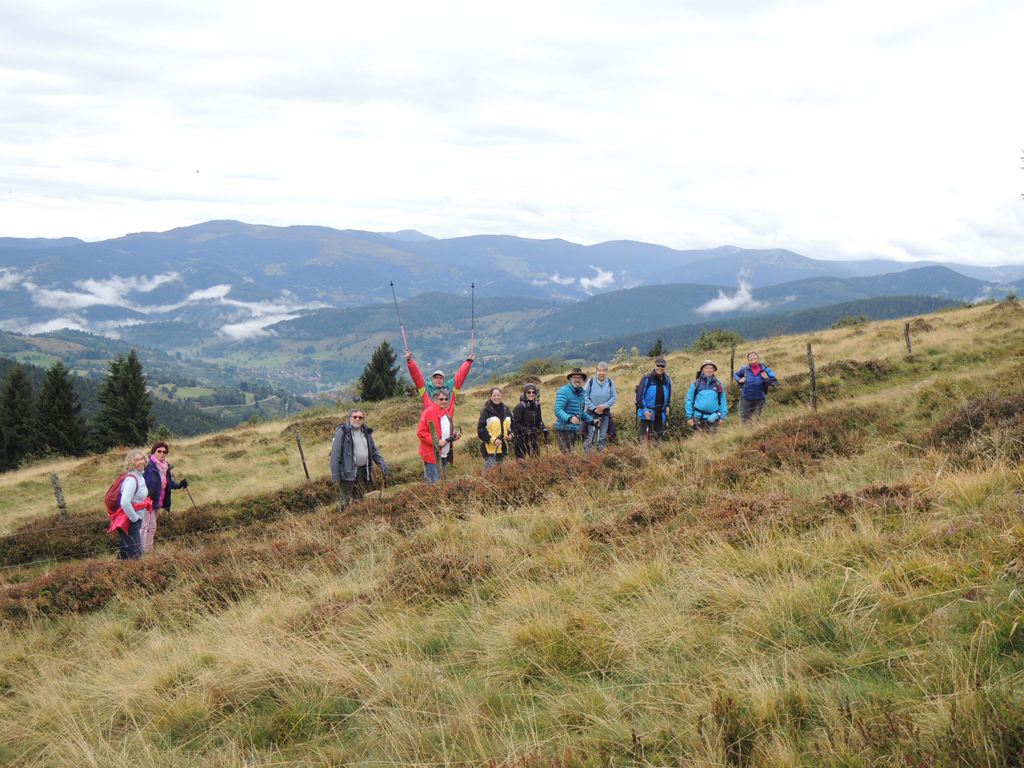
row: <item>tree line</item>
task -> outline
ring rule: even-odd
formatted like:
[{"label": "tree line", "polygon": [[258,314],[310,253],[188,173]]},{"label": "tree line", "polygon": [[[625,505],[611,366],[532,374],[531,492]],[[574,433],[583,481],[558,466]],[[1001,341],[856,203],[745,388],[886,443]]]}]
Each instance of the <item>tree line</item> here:
[{"label": "tree line", "polygon": [[111,361],[97,397],[99,409],[90,421],[81,416],[82,403],[75,389],[73,375],[59,360],[47,370],[38,394],[33,396],[31,381],[24,366],[17,364],[10,370],[0,397],[0,472],[15,469],[27,460],[50,455],[81,457],[92,451],[102,452],[119,445],[141,445],[146,443],[155,422],[152,414],[153,400],[146,390],[146,380],[139,357],[132,349],[127,356],[120,355]]}]

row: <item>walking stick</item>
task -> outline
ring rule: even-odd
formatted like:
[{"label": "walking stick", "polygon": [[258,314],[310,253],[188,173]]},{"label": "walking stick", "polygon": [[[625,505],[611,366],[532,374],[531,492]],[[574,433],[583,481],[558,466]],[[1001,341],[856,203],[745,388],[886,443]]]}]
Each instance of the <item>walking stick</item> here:
[{"label": "walking stick", "polygon": [[475,282],[471,284],[471,354],[474,354],[475,321]]},{"label": "walking stick", "polygon": [[194,510],[198,518],[199,514],[200,514],[188,487],[186,486],[185,490],[189,497],[193,505]]},{"label": "walking stick", "polygon": [[437,432],[433,421],[429,421],[428,425],[431,436],[433,449],[436,465],[439,469],[439,473],[442,484],[445,484],[446,479],[445,474],[445,469],[439,446]]},{"label": "walking stick", "polygon": [[390,284],[399,321],[406,353],[409,352],[406,336],[402,322],[398,305],[397,298],[395,293],[393,281],[391,281]]}]

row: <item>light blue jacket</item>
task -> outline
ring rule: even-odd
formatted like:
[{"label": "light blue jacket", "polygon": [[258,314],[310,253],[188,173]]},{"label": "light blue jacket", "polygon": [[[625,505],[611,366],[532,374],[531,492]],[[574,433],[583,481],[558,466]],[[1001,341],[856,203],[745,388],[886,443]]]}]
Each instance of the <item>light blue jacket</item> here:
[{"label": "light blue jacket", "polygon": [[577,389],[570,383],[560,388],[556,394],[554,409],[556,420],[556,431],[579,432],[581,424],[574,424],[569,421],[574,416],[579,417],[581,423],[593,423],[594,418],[586,413],[586,404],[583,388]]},{"label": "light blue jacket", "polygon": [[614,405],[617,399],[616,387],[613,380],[607,376],[603,384],[595,376],[589,379],[584,386],[586,409],[593,410],[600,405],[605,405],[608,410]]}]

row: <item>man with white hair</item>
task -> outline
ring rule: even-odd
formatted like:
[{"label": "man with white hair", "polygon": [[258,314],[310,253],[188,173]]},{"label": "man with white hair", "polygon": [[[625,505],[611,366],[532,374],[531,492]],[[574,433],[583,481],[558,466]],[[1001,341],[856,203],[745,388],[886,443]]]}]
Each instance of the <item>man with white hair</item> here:
[{"label": "man with white hair", "polygon": [[365,413],[360,409],[355,409],[350,412],[349,421],[337,427],[331,449],[330,464],[333,481],[339,483],[339,511],[343,510],[353,501],[359,501],[363,499],[365,488],[374,486],[373,464],[377,465],[387,477],[391,475],[391,471],[376,446],[372,436],[374,431],[365,424]]}]

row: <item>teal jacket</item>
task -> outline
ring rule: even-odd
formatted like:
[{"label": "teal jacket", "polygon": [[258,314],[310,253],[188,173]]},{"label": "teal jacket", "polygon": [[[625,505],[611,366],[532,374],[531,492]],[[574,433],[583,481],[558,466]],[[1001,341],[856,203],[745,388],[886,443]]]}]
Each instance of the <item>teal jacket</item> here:
[{"label": "teal jacket", "polygon": [[586,412],[585,394],[582,387],[577,389],[570,382],[559,389],[556,394],[554,409],[556,420],[556,431],[579,432],[581,424],[574,424],[569,421],[574,416],[579,417],[581,423],[593,423],[595,419]]}]

